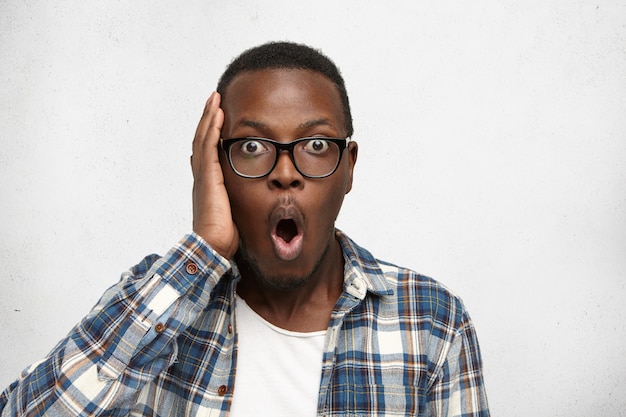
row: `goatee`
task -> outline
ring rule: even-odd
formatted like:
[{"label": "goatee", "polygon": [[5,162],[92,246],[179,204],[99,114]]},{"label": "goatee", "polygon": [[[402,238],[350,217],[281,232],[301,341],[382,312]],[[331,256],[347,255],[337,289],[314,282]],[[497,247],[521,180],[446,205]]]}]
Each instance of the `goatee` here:
[{"label": "goatee", "polygon": [[282,274],[278,273],[271,275],[262,272],[255,258],[252,257],[247,250],[242,240],[240,239],[239,248],[234,257],[236,263],[241,273],[242,277],[251,276],[265,287],[281,291],[288,291],[297,289],[306,285],[317,272],[325,259],[331,245],[327,245],[311,271],[305,275]]}]

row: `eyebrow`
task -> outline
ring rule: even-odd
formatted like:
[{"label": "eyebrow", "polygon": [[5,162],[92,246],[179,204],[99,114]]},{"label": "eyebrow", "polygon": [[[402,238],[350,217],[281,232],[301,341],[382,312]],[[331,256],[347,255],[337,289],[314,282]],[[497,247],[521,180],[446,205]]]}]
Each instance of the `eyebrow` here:
[{"label": "eyebrow", "polygon": [[247,119],[243,119],[238,121],[236,125],[239,127],[249,127],[261,129],[267,129],[267,125],[261,122],[256,121]]},{"label": "eyebrow", "polygon": [[[307,121],[303,123],[298,126],[299,129],[305,129],[318,126],[329,126],[333,127],[332,123],[326,118],[321,118]],[[237,122],[237,127],[250,127],[260,129],[268,129],[269,127],[265,123],[253,120],[247,119],[243,119]]]},{"label": "eyebrow", "polygon": [[334,127],[327,118],[321,118],[323,119],[319,119],[311,120],[301,124],[299,127],[300,128],[304,129],[319,126],[329,126]]}]

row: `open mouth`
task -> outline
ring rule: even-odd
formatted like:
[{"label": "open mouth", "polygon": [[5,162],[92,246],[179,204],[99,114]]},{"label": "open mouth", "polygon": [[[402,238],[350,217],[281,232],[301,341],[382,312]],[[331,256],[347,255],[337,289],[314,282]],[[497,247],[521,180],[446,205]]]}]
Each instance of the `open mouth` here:
[{"label": "open mouth", "polygon": [[271,229],[271,238],[275,254],[282,260],[289,261],[296,259],[302,253],[304,240],[303,219],[302,212],[294,206],[279,206],[273,213],[270,221],[274,225]]},{"label": "open mouth", "polygon": [[276,235],[285,242],[289,244],[294,237],[298,235],[298,229],[296,224],[293,219],[282,219],[277,223],[276,228]]}]

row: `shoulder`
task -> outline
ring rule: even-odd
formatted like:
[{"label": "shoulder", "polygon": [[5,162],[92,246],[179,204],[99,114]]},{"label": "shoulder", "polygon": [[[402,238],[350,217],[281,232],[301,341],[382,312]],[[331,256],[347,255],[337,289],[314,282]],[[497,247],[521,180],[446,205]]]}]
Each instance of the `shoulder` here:
[{"label": "shoulder", "polygon": [[403,267],[376,258],[367,250],[358,245],[344,234],[338,231],[337,236],[344,250],[344,255],[348,264],[346,269],[352,270],[352,274],[361,276],[365,281],[371,295],[381,307],[385,306],[398,314],[418,320],[423,323],[428,322],[438,327],[443,327],[448,329],[462,327],[464,322],[469,320],[465,307],[461,298],[449,288],[437,280],[408,268]]},{"label": "shoulder", "polygon": [[447,328],[458,328],[463,326],[463,322],[467,319],[467,313],[462,299],[450,289],[438,280],[406,268],[382,261],[378,261],[385,279],[393,290],[392,303],[397,303],[400,309],[411,312],[423,319],[429,319],[435,324]]}]

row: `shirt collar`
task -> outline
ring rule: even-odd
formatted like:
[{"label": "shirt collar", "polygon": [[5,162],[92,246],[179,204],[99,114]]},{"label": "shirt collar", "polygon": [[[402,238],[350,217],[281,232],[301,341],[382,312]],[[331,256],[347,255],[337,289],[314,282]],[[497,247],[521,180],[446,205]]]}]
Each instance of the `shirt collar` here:
[{"label": "shirt collar", "polygon": [[367,291],[380,296],[389,295],[393,295],[393,290],[386,278],[379,263],[370,252],[358,245],[348,237],[341,231],[336,228],[336,236],[341,245],[344,255],[345,266],[344,267],[344,289],[350,294],[360,299],[364,298]]}]

